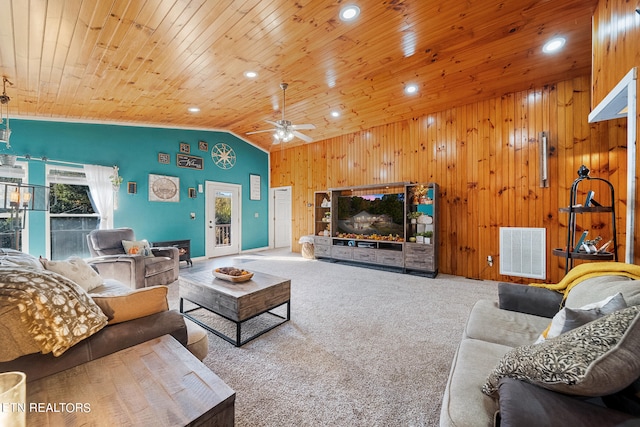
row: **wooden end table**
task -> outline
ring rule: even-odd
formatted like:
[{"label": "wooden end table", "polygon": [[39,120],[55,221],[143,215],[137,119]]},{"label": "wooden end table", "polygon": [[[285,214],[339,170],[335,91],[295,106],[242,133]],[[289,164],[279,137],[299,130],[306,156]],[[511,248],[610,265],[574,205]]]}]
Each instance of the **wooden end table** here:
[{"label": "wooden end table", "polygon": [[149,426],[234,426],[235,392],[216,375],[170,335],[160,337],[52,375],[27,383],[27,425],[32,426]]},{"label": "wooden end table", "polygon": [[[290,279],[283,278],[255,271],[251,280],[245,282],[235,283],[216,278],[208,270],[179,277],[180,312],[193,321],[223,339],[239,347],[282,324],[290,319]],[[234,339],[193,317],[189,313],[203,308],[236,324],[236,335]],[[251,319],[266,313],[283,320],[264,329],[244,340],[241,339],[242,324]],[[287,308],[285,317],[270,311],[285,304]],[[184,299],[199,307],[188,310],[184,310]]]}]

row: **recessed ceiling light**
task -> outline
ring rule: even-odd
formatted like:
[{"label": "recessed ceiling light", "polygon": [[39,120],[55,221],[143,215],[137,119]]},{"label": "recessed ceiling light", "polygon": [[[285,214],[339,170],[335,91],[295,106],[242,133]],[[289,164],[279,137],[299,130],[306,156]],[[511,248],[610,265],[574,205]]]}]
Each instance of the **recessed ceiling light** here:
[{"label": "recessed ceiling light", "polygon": [[406,94],[414,94],[418,92],[418,85],[414,84],[410,84],[406,86],[404,90]]},{"label": "recessed ceiling light", "polygon": [[246,71],[245,73],[244,71],[244,76],[248,78],[256,78],[258,74],[254,71]]},{"label": "recessed ceiling light", "polygon": [[336,118],[340,116],[340,112],[333,110],[335,111],[331,111],[331,113],[330,113],[332,117]]},{"label": "recessed ceiling light", "polygon": [[200,108],[198,107],[190,107],[189,106],[188,111],[192,113],[196,113],[200,112]]},{"label": "recessed ceiling light", "polygon": [[566,39],[562,37],[557,37],[550,40],[546,43],[545,44],[542,49],[544,53],[552,53],[557,51],[562,48],[565,44],[566,43]]},{"label": "recessed ceiling light", "polygon": [[346,21],[350,21],[354,20],[358,17],[360,13],[360,9],[358,6],[352,5],[348,5],[344,7],[341,10],[339,15],[341,20]]}]

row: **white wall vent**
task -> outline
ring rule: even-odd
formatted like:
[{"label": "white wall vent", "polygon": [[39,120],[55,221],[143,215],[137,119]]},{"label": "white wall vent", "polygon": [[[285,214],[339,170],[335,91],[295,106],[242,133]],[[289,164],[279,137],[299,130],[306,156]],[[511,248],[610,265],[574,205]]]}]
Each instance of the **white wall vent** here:
[{"label": "white wall vent", "polygon": [[517,276],[538,279],[546,279],[546,228],[532,228],[500,227],[500,255],[499,262],[501,275]]}]

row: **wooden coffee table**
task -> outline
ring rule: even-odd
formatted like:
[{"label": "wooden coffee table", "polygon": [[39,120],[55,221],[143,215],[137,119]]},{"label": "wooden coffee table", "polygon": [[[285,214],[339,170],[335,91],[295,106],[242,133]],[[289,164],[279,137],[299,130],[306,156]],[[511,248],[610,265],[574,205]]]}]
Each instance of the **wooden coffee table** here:
[{"label": "wooden coffee table", "polygon": [[234,414],[235,392],[216,375],[170,335],[160,337],[40,379],[27,383],[27,426],[155,426],[234,426]]},{"label": "wooden coffee table", "polygon": [[[245,282],[235,283],[216,278],[208,271],[204,271],[179,277],[180,312],[190,319],[213,333],[238,347],[277,327],[290,319],[290,279],[283,278],[255,271],[251,280]],[[205,309],[236,324],[236,335],[234,339],[193,317],[189,313],[201,309]],[[244,340],[241,339],[242,323],[266,313],[283,320],[278,323],[264,329]],[[271,310],[286,304],[286,318],[276,313]],[[185,310],[183,305],[184,299],[198,306],[189,310]]]}]

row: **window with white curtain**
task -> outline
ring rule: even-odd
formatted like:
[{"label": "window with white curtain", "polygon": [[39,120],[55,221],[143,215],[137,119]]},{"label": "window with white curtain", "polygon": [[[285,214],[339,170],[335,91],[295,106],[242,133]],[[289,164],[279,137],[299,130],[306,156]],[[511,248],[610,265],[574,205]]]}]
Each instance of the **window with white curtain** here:
[{"label": "window with white curtain", "polygon": [[99,227],[100,217],[93,204],[86,176],[82,167],[47,165],[47,183],[50,187],[50,205],[47,236],[48,240],[48,247],[50,251],[49,257],[54,260],[67,258],[73,256],[85,258],[90,256],[86,241],[86,235],[91,231]]}]

